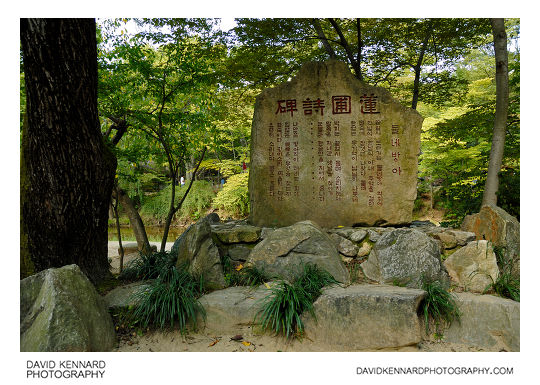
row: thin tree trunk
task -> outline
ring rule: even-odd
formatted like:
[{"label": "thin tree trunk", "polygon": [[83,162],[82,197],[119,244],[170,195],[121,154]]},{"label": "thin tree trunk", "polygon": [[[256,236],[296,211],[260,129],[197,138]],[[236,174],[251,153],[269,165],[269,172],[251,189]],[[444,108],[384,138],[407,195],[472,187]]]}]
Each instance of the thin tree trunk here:
[{"label": "thin tree trunk", "polygon": [[165,251],[166,244],[171,223],[175,213],[180,209],[189,192],[191,188],[195,178],[195,174],[196,174],[198,170],[206,152],[206,146],[202,152],[199,161],[196,166],[193,173],[193,177],[191,179],[187,189],[185,193],[180,201],[178,205],[174,206],[174,187],[173,185],[172,198],[172,205],[167,217],[160,249],[160,253]]},{"label": "thin tree trunk", "polygon": [[147,235],[144,224],[140,216],[131,199],[125,191],[121,188],[117,188],[117,198],[126,212],[129,218],[130,224],[135,236],[138,248],[143,254],[148,255],[152,253],[152,250],[148,240]]},{"label": "thin tree trunk", "polygon": [[509,98],[507,36],[505,31],[504,18],[491,19],[495,52],[496,74],[496,108],[492,144],[490,154],[487,177],[481,206],[497,204],[497,194],[499,187],[499,173],[501,169],[504,150],[505,138],[507,119]]},{"label": "thin tree trunk", "polygon": [[[119,247],[119,258],[120,256],[119,272],[121,273],[123,269],[124,253],[124,251],[122,243],[121,230],[118,211],[118,199],[115,199],[114,205],[113,203],[111,203],[111,207],[114,213],[114,215],[116,222],[116,226],[118,239]],[[115,195],[118,196],[118,193]]]},{"label": "thin tree trunk", "polygon": [[75,263],[95,284],[110,274],[107,253],[108,212],[116,167],[116,158],[104,144],[100,129],[97,107],[97,58],[96,27],[94,19],[22,19],[20,32],[27,99],[27,127],[23,131],[21,154],[21,230],[25,240],[21,244],[21,259],[25,261],[24,274],[33,273],[26,269],[30,257],[34,272]]},{"label": "thin tree trunk", "polygon": [[315,29],[318,37],[327,53],[329,55],[330,59],[335,59],[336,57],[335,51],[333,49],[329,43],[325,34],[322,28],[318,19],[314,18],[312,22]]},{"label": "thin tree trunk", "polygon": [[416,65],[414,66],[415,76],[413,88],[413,96],[411,108],[416,109],[418,104],[419,96],[420,78],[421,72],[421,68],[426,50],[427,50],[427,45],[431,36],[432,30],[431,24],[429,24],[421,48],[419,56]]},{"label": "thin tree trunk", "polygon": [[328,19],[336,31],[340,39],[340,45],[344,48],[348,58],[350,64],[355,71],[355,76],[360,80],[362,80],[362,75],[358,69],[359,65],[356,61],[353,54],[350,46],[336,21],[332,18]]}]

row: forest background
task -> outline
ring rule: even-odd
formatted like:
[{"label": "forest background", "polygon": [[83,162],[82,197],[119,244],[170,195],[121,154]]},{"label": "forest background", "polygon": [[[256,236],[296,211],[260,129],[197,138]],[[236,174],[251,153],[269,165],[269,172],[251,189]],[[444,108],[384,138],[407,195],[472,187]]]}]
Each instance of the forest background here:
[{"label": "forest background", "polygon": [[[243,218],[249,213],[248,188],[250,130],[255,97],[262,89],[289,80],[305,61],[333,58],[347,62],[355,76],[367,83],[388,88],[402,104],[417,109],[424,118],[417,199],[413,219],[428,219],[445,226],[458,226],[464,216],[479,211],[486,177],[495,110],[495,74],[493,40],[488,19],[387,18],[379,19],[288,18],[284,19],[236,19],[236,26],[228,31],[220,27],[220,19],[98,19],[99,109],[103,136],[111,143],[118,161],[116,180],[121,226],[130,223],[128,206],[132,206],[147,227],[161,226],[152,240],[174,240],[176,232],[167,237],[170,226],[184,226],[211,211],[217,211],[222,217]],[[506,19],[509,55],[510,102],[504,155],[497,204],[520,219],[520,19]],[[25,109],[24,76],[21,65],[21,128]],[[181,176],[187,183],[180,187]],[[115,223],[111,210],[111,227]],[[111,240],[116,232],[111,229]]]}]

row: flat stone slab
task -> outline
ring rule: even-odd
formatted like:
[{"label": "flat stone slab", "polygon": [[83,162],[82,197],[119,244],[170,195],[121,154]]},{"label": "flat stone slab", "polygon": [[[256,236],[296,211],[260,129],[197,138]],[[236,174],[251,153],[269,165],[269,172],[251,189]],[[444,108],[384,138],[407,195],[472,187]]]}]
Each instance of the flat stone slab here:
[{"label": "flat stone slab", "polygon": [[449,329],[444,331],[444,341],[455,343],[472,345],[490,351],[499,351],[503,349],[507,351],[520,351],[520,303],[512,300],[489,295],[478,295],[464,292],[456,294],[458,306],[462,313],[461,323],[453,322]]},{"label": "flat stone slab", "polygon": [[126,308],[137,305],[137,302],[134,297],[136,293],[137,293],[150,286],[150,281],[139,281],[126,285],[117,287],[106,294],[103,298],[106,305],[109,310],[117,310],[122,308]]},{"label": "flat stone slab", "polygon": [[417,312],[419,305],[425,294],[424,290],[406,288],[394,286],[372,285],[352,285],[346,288],[332,287],[324,290],[323,294],[314,303],[316,322],[310,314],[304,314],[306,336],[313,340],[320,341],[335,347],[335,351],[347,351],[373,349],[373,350],[417,344],[422,340],[422,331]]},{"label": "flat stone slab", "polygon": [[252,324],[260,307],[261,300],[267,296],[271,295],[271,290],[264,285],[255,288],[243,286],[231,287],[221,290],[212,292],[201,297],[200,301],[206,312],[206,323],[199,319],[198,325],[205,325],[205,331],[212,331],[220,333],[234,333],[238,331],[240,326],[248,325]]},{"label": "flat stone slab", "polygon": [[211,230],[214,235],[222,242],[227,244],[236,243],[249,243],[258,241],[260,237],[261,232],[261,228],[259,227],[248,225],[236,225],[220,224],[218,225],[211,225]]}]

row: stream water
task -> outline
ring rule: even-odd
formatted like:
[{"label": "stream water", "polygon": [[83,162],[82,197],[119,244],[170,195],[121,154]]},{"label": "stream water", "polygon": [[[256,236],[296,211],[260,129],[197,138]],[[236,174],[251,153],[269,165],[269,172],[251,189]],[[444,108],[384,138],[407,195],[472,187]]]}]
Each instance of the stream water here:
[{"label": "stream water", "polygon": [[[164,227],[160,226],[147,226],[145,227],[147,234],[149,242],[161,242],[163,234]],[[128,226],[121,226],[121,232],[122,242],[127,241],[132,242],[136,241],[132,228]],[[167,242],[173,242],[185,231],[185,227],[170,227],[167,239]],[[117,231],[115,226],[109,226],[108,231],[108,241],[118,241]]]}]

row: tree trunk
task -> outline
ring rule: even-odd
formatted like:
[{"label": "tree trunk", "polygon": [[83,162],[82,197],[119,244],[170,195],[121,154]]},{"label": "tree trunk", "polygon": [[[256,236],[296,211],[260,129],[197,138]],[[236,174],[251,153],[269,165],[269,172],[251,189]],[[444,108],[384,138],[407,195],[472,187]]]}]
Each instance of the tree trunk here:
[{"label": "tree trunk", "polygon": [[503,18],[491,19],[492,29],[494,41],[496,69],[496,108],[492,144],[490,154],[487,177],[481,206],[497,204],[497,194],[499,186],[499,173],[501,168],[504,150],[506,128],[507,120],[509,97],[508,74],[508,63],[507,40]]},{"label": "tree trunk", "polygon": [[119,264],[119,272],[121,273],[123,269],[124,253],[123,244],[122,246],[121,228],[119,219],[118,208],[118,199],[116,199],[114,204],[111,204],[111,208],[114,214],[116,225],[118,239],[119,249],[119,255],[120,259]]},{"label": "tree trunk", "polygon": [[429,40],[431,36],[432,30],[431,24],[429,24],[427,28],[425,37],[421,47],[418,59],[416,65],[414,66],[415,76],[413,88],[413,96],[411,108],[416,110],[419,98],[420,78],[423,61]]},{"label": "tree trunk", "polygon": [[24,240],[21,244],[21,275],[25,276],[48,268],[76,264],[94,283],[110,275],[107,254],[108,211],[116,166],[116,159],[104,144],[101,136],[97,107],[97,59],[96,28],[94,19],[21,19],[20,31],[27,99],[27,125],[23,132],[21,154],[21,235]]},{"label": "tree trunk", "polygon": [[206,146],[202,152],[199,160],[193,171],[193,176],[190,180],[190,182],[185,193],[180,201],[176,206],[174,205],[175,195],[175,188],[174,184],[172,185],[171,202],[170,209],[165,223],[164,232],[160,248],[160,253],[165,251],[166,244],[171,223],[174,216],[177,211],[181,208],[184,201],[189,193],[195,178],[195,176],[198,170],[206,152]]},{"label": "tree trunk", "polygon": [[129,218],[130,224],[135,236],[138,248],[143,254],[148,255],[152,253],[152,250],[148,240],[147,235],[144,224],[140,216],[131,199],[124,190],[118,188],[117,191],[118,200],[126,212]]}]

